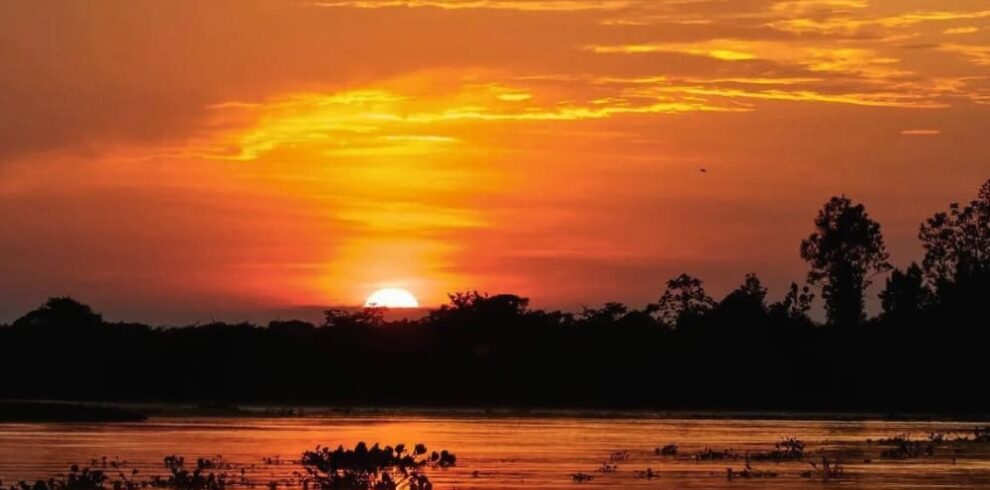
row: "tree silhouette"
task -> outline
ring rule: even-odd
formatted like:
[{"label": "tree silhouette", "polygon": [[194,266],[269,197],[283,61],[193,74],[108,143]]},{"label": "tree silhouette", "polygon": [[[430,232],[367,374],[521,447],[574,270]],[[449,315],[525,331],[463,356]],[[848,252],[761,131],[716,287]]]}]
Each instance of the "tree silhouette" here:
[{"label": "tree silhouette", "polygon": [[954,203],[950,205],[948,212],[938,213],[921,225],[919,236],[925,250],[923,265],[925,276],[934,288],[941,303],[950,303],[954,306],[971,305],[986,298],[986,294],[990,289],[990,179],[980,189],[977,199],[964,206]]},{"label": "tree silhouette", "polygon": [[435,321],[446,322],[482,321],[495,323],[509,321],[525,316],[528,312],[529,299],[511,294],[501,294],[491,295],[473,291],[449,294],[450,305],[444,305],[430,313],[430,318]]},{"label": "tree silhouette", "polygon": [[767,314],[766,298],[767,290],[756,274],[746,274],[743,284],[724,297],[713,310],[714,319],[711,323],[717,327],[724,327],[735,324],[742,326],[750,327],[764,322]]},{"label": "tree silhouette", "polygon": [[870,282],[870,276],[890,269],[887,252],[879,223],[870,218],[862,204],[853,204],[850,199],[842,196],[833,198],[825,204],[815,221],[816,231],[800,244],[801,257],[810,264],[809,281],[822,286],[822,295],[826,302],[826,309],[830,325],[855,326],[865,320],[864,303],[864,293]]},{"label": "tree silhouette", "polygon": [[384,316],[389,309],[381,307],[366,307],[358,311],[349,311],[341,309],[329,309],[325,311],[325,322],[323,326],[329,328],[372,328],[382,326],[385,322]]},{"label": "tree silhouette", "polygon": [[713,309],[715,302],[705,291],[701,280],[686,274],[681,275],[669,280],[665,291],[657,303],[652,309],[660,322],[668,328],[680,327],[690,320],[698,318]]},{"label": "tree silhouette", "polygon": [[[246,322],[154,328],[139,324],[106,322],[90,308],[70,298],[54,298],[0,331],[9,376],[0,378],[0,399],[37,399],[319,404],[346,406],[463,406],[782,409],[953,412],[983,416],[990,408],[985,394],[987,330],[985,305],[990,296],[990,181],[974,201],[935,216],[921,227],[925,263],[893,271],[879,296],[885,311],[866,328],[841,328],[863,320],[863,294],[871,275],[889,268],[880,229],[859,206],[842,197],[831,200],[817,217],[815,233],[801,244],[802,256],[812,264],[810,278],[821,285],[828,301],[830,325],[818,327],[808,314],[815,296],[809,283],[792,283],[783,298],[766,308],[767,290],[754,273],[717,303],[706,293],[701,280],[685,273],[668,281],[659,301],[637,310],[616,302],[587,308],[579,315],[531,308],[526,298],[510,294],[455,293],[446,305],[419,319],[387,319],[382,309],[330,310],[319,327],[302,321],[272,321],[266,329]],[[739,375],[738,381],[712,383]]]},{"label": "tree silhouette", "polygon": [[629,312],[628,307],[618,302],[608,302],[601,308],[584,308],[580,316],[581,320],[587,323],[597,325],[613,324],[625,316]]},{"label": "tree silhouette", "polygon": [[758,276],[754,273],[750,273],[745,276],[743,284],[726,296],[720,304],[721,307],[727,304],[738,304],[745,307],[761,310],[761,311],[766,309],[765,301],[768,290],[762,284]]},{"label": "tree silhouette", "polygon": [[887,280],[885,289],[880,295],[883,311],[883,318],[889,320],[900,322],[916,320],[924,311],[931,301],[931,292],[925,284],[922,270],[915,262],[905,270],[895,269]]},{"label": "tree silhouette", "polygon": [[64,329],[80,329],[93,328],[102,324],[102,316],[96,313],[87,305],[81,303],[70,297],[49,298],[44,305],[20,318],[14,322],[13,326],[37,326]]},{"label": "tree silhouette", "polygon": [[811,308],[815,296],[808,284],[801,287],[796,283],[792,282],[789,287],[788,292],[782,300],[773,304],[769,308],[769,312],[772,316],[782,320],[794,322],[802,324],[811,324],[811,320],[808,314]]}]

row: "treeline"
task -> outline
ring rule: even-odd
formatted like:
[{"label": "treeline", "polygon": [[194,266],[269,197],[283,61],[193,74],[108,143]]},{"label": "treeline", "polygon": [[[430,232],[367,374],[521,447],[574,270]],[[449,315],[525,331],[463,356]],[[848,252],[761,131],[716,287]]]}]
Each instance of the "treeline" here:
[{"label": "treeline", "polygon": [[[0,330],[3,366],[0,370],[0,397],[99,400],[296,403],[432,406],[527,406],[787,410],[863,410],[887,412],[990,413],[986,392],[990,290],[990,180],[969,204],[954,204],[922,223],[919,234],[925,253],[921,261],[902,270],[891,267],[880,225],[858,204],[843,196],[829,200],[814,221],[814,232],[801,242],[800,253],[810,266],[806,281],[792,284],[782,299],[768,303],[767,290],[754,273],[746,276],[740,286],[720,300],[710,297],[701,280],[686,274],[671,279],[656,302],[638,310],[613,302],[577,313],[531,309],[526,298],[470,292],[450,295],[450,302],[420,320],[387,321],[383,310],[329,310],[320,326],[300,321],[272,322],[266,326],[221,323],[172,328],[106,322],[89,307],[69,298],[56,298]],[[864,304],[872,279],[886,277],[880,296],[882,314],[868,319]],[[823,300],[828,321],[819,325],[808,316],[817,295]]]}]

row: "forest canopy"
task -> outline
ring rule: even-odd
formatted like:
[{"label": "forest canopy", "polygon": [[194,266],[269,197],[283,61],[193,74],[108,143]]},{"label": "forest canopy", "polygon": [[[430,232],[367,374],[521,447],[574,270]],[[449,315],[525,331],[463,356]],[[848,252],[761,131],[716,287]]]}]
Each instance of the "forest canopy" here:
[{"label": "forest canopy", "polygon": [[[709,295],[701,279],[686,273],[668,280],[656,301],[639,310],[616,302],[574,313],[530,308],[528,299],[513,294],[452,293],[449,302],[418,320],[388,320],[383,309],[327,310],[324,322],[274,321],[267,325],[216,323],[169,328],[107,322],[90,307],[71,298],[54,298],[0,330],[5,365],[0,397],[96,400],[216,401],[449,406],[569,406],[732,409],[932,411],[977,412],[990,408],[981,388],[987,374],[988,305],[990,301],[990,180],[970,203],[954,203],[921,224],[919,235],[925,254],[920,261],[900,270],[891,266],[880,226],[862,206],[844,195],[830,199],[823,207],[798,252],[810,267],[806,280],[793,282],[780,300],[769,302],[767,289],[755,273],[746,275],[739,286],[720,299]],[[869,284],[883,276],[879,315],[868,319],[864,305]],[[822,298],[828,318],[821,325],[808,315],[816,298]]]}]

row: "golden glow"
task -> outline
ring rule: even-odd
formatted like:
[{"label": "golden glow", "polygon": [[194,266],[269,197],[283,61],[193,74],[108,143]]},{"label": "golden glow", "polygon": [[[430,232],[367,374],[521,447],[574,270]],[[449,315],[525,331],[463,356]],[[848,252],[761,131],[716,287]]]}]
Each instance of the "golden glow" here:
[{"label": "golden glow", "polygon": [[415,297],[407,290],[399,288],[385,288],[377,291],[370,295],[365,302],[365,307],[403,308],[418,308],[419,304]]}]

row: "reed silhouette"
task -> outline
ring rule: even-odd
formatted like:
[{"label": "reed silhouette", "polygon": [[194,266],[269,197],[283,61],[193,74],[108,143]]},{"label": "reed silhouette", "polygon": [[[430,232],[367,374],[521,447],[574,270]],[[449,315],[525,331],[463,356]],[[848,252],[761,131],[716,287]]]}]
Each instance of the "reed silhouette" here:
[{"label": "reed silhouette", "polygon": [[[640,309],[613,302],[575,314],[531,308],[527,299],[511,294],[454,293],[449,302],[420,320],[388,320],[382,309],[330,310],[320,326],[300,321],[273,322],[267,326],[217,323],[170,328],[107,322],[89,307],[70,298],[55,298],[0,330],[6,367],[0,397],[87,400],[191,401],[219,406],[240,402],[453,406],[534,406],[853,411],[986,413],[990,407],[981,387],[989,371],[986,364],[990,294],[990,180],[970,203],[956,204],[926,220],[918,231],[925,257],[905,269],[891,269],[881,230],[862,205],[842,196],[828,201],[814,222],[814,232],[801,243],[800,254],[810,265],[807,283],[794,282],[779,301],[767,301],[771,295],[754,273],[746,276],[740,286],[718,301],[707,293],[702,280],[686,273],[670,279],[656,302]],[[889,271],[879,297],[883,313],[867,319],[863,305],[869,283]],[[819,325],[809,315],[816,296],[824,298],[828,321]]]}]

